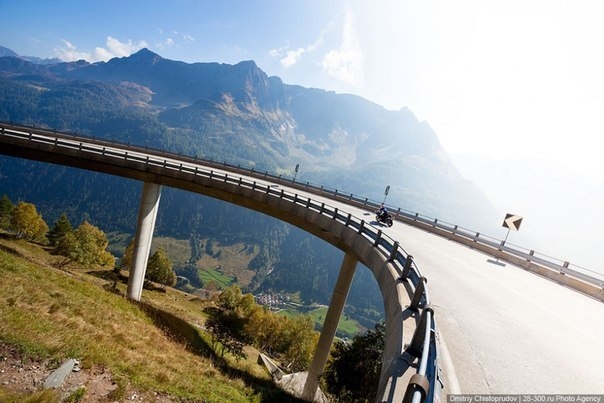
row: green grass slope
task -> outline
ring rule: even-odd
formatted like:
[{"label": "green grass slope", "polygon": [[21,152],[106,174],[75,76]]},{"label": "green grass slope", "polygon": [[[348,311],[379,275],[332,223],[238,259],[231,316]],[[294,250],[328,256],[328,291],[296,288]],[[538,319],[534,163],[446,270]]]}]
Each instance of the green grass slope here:
[{"label": "green grass slope", "polygon": [[[126,279],[107,269],[69,266],[66,270],[55,269],[55,258],[40,246],[4,237],[0,238],[0,344],[17,352],[22,363],[33,362],[48,368],[57,367],[68,358],[75,358],[81,361],[82,373],[90,373],[89,381],[97,374],[107,374],[112,389],[102,398],[112,401],[120,401],[133,391],[156,401],[163,395],[167,400],[203,402],[248,402],[297,401],[276,388],[264,368],[256,363],[257,351],[247,350],[248,360],[236,361],[228,357],[220,359],[211,349],[208,335],[202,330],[204,318],[202,311],[211,302],[171,289],[164,292],[144,290],[142,303],[134,303],[125,298]],[[41,384],[31,390],[21,390],[10,382],[0,382],[0,401],[60,401],[59,394],[41,390]],[[88,391],[93,388],[82,376],[82,383],[71,394],[71,401],[95,401]]]}]

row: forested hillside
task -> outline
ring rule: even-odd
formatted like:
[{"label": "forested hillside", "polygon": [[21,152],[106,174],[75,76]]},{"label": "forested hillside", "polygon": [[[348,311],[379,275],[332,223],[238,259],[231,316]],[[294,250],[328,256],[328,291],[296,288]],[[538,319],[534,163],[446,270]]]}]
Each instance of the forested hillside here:
[{"label": "forested hillside", "polygon": [[[456,172],[428,124],[417,120],[410,110],[390,111],[359,97],[284,84],[278,77],[269,77],[250,60],[233,65],[213,63],[186,63],[168,60],[145,49],[131,56],[93,64],[87,62],[35,64],[14,56],[0,57],[0,120],[40,126],[187,154],[292,176],[296,165],[301,166],[296,178],[381,200],[386,185],[390,185],[389,204],[479,229],[486,227],[483,218],[493,214],[485,196]],[[249,257],[239,276],[230,271],[226,275],[249,291],[271,290],[297,296],[303,302],[328,303],[343,253],[295,228],[268,217],[212,199],[171,189],[164,189],[155,234],[189,244],[175,269],[196,284],[203,284],[199,271],[213,269],[226,274],[223,267],[202,267],[204,262],[220,262],[220,249],[240,243]],[[85,219],[121,240],[134,232],[141,183],[73,169],[0,156],[0,191],[14,200],[26,199],[36,204],[46,220],[51,224],[64,212],[76,226]],[[350,309],[368,328],[383,308],[379,290],[368,269],[359,268],[349,299]],[[119,255],[123,240],[112,245]]]}]

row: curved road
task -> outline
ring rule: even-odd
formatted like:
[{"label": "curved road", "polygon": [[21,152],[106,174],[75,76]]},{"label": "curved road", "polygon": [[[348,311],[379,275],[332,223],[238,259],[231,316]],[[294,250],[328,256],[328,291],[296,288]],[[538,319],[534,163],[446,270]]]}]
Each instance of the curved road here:
[{"label": "curved road", "polygon": [[[507,263],[498,262],[481,252],[397,221],[393,227],[379,226],[384,233],[399,241],[406,252],[413,256],[415,262],[428,281],[427,285],[434,310],[440,344],[440,363],[444,385],[441,402],[447,394],[461,393],[470,394],[604,394],[604,303],[533,273]],[[373,213],[315,195],[313,198],[364,219],[376,225]]]},{"label": "curved road", "polygon": [[[509,264],[504,265],[488,262],[493,259],[482,253],[411,226],[396,222],[392,228],[381,227],[383,232],[399,242],[403,249],[414,257],[414,261],[426,278],[441,344],[440,364],[445,385],[442,393],[553,394],[604,394],[604,303]],[[313,194],[312,198],[369,221],[374,222],[372,213]]]},{"label": "curved road", "polygon": [[397,222],[391,230],[393,238],[399,240],[427,278],[436,321],[441,339],[441,362],[447,386],[442,393],[484,393],[503,394],[556,393],[565,394],[604,393],[604,303],[509,264],[503,265],[491,263],[494,259],[472,249]]}]

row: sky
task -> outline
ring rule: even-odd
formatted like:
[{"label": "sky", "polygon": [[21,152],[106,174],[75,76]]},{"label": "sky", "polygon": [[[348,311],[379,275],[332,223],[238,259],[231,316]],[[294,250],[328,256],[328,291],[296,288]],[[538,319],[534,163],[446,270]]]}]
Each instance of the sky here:
[{"label": "sky", "polygon": [[[216,62],[232,64],[251,59],[264,71],[290,84],[356,94],[394,111],[406,107],[431,126],[463,175],[483,188],[503,216],[508,212],[525,217],[526,238],[515,238],[545,246],[547,254],[604,272],[604,253],[592,240],[599,240],[597,224],[604,224],[603,214],[593,206],[604,205],[604,159],[601,154],[604,125],[604,1],[598,0],[287,0],[208,1],[182,0],[56,0],[52,1],[0,0],[0,15],[4,16],[0,44],[22,55],[94,62],[127,56],[144,47],[168,59],[190,62]],[[549,172],[564,173],[564,182],[543,177]],[[490,175],[495,163],[502,175]],[[527,160],[533,162],[530,169],[520,170]],[[574,201],[569,205],[568,188]]]}]

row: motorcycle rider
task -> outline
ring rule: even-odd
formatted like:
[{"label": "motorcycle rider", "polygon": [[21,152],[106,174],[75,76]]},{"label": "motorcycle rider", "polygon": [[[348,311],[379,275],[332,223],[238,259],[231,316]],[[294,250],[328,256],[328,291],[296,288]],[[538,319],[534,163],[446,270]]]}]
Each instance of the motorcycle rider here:
[{"label": "motorcycle rider", "polygon": [[388,215],[387,209],[386,208],[383,203],[382,203],[379,210],[378,211],[378,215],[381,220],[385,219]]}]

